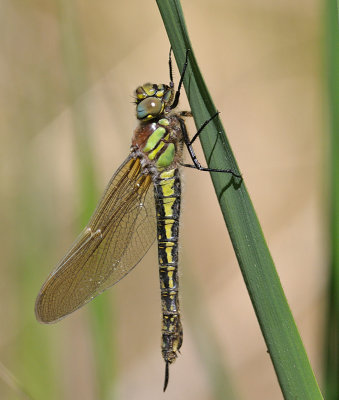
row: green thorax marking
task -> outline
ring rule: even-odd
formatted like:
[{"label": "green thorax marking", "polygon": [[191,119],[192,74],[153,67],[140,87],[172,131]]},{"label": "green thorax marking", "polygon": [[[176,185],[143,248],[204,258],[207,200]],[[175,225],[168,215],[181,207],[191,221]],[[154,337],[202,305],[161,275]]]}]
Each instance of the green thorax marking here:
[{"label": "green thorax marking", "polygon": [[166,118],[162,118],[158,121],[158,125],[159,125],[149,137],[145,145],[142,150],[146,153],[150,161],[156,160],[156,166],[161,170],[170,167],[174,160],[176,147],[174,143],[168,143],[167,140],[169,139],[170,135],[166,128],[171,122]]},{"label": "green thorax marking", "polygon": [[169,120],[167,118],[163,118],[158,121],[158,122],[160,125],[167,126],[169,125]]},{"label": "green thorax marking", "polygon": [[161,154],[156,164],[158,168],[166,168],[170,166],[174,160],[175,152],[175,147],[174,143],[169,143],[165,151]]},{"label": "green thorax marking", "polygon": [[158,127],[150,136],[147,141],[145,146],[143,149],[144,152],[148,152],[154,149],[160,140],[163,139],[163,138],[166,133],[166,129],[163,127]]}]

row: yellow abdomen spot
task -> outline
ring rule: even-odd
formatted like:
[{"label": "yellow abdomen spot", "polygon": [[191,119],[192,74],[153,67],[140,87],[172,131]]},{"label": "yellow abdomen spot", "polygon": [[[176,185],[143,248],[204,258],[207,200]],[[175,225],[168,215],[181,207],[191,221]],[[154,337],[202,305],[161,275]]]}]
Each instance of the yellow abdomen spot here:
[{"label": "yellow abdomen spot", "polygon": [[172,253],[173,247],[171,246],[167,246],[165,249],[168,263],[172,263],[173,261]]},{"label": "yellow abdomen spot", "polygon": [[171,197],[169,198],[164,198],[163,200],[163,204],[164,212],[166,217],[172,217],[173,215],[173,206],[176,199]]},{"label": "yellow abdomen spot", "polygon": [[[161,173],[160,176],[163,179],[171,178],[174,177],[175,169],[171,169],[173,170],[168,170]],[[164,183],[160,182],[162,183],[160,184],[166,184]]]},{"label": "yellow abdomen spot", "polygon": [[166,180],[161,182],[161,183],[163,195],[166,197],[169,197],[174,195],[174,179],[170,179]]}]

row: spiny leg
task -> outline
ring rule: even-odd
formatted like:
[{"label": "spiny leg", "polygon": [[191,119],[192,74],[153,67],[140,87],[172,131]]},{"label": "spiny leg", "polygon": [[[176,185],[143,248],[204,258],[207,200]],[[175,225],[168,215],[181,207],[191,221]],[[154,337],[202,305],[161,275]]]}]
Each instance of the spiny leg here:
[{"label": "spiny leg", "polygon": [[[242,178],[239,174],[235,173],[232,169],[214,169],[202,167],[195,154],[192,144],[197,138],[203,130],[219,113],[218,112],[204,122],[196,133],[191,140],[189,139],[184,121],[180,118],[178,118],[180,123],[184,139],[185,144],[192,160],[194,165],[188,164],[182,164],[183,166],[200,170],[201,171],[215,172],[230,173],[235,177]],[[179,83],[177,91],[176,91],[174,100],[170,108],[171,110],[177,107],[179,101],[180,95],[180,91],[182,86],[185,73],[187,68],[188,62],[188,56],[190,49],[187,49],[185,61]],[[174,86],[173,78],[172,59],[172,47],[170,47],[169,58],[170,87],[173,88]],[[181,116],[188,117],[192,117],[192,113],[189,111],[183,111],[178,114]]]},{"label": "spiny leg", "polygon": [[193,117],[193,115],[191,111],[181,111],[177,114],[180,116],[185,117]]},{"label": "spiny leg", "polygon": [[216,117],[218,116],[220,112],[218,110],[214,115],[204,122],[193,137],[190,141],[190,145],[194,144],[193,143],[201,133],[206,126]]},{"label": "spiny leg", "polygon": [[169,67],[170,83],[170,87],[173,88],[174,86],[173,76],[172,59],[172,47],[170,47],[169,56]]},{"label": "spiny leg", "polygon": [[196,156],[195,152],[192,146],[192,144],[201,133],[206,126],[220,113],[218,112],[210,118],[204,122],[197,132],[193,137],[192,140],[189,139],[184,120],[178,117],[181,128],[183,136],[184,141],[191,158],[194,164],[182,164],[182,166],[197,169],[200,171],[215,172],[229,173],[238,178],[242,178],[240,174],[235,173],[232,169],[218,169],[202,167]]},{"label": "spiny leg", "polygon": [[[178,86],[178,88],[175,94],[174,100],[171,106],[170,107],[171,110],[177,107],[179,101],[181,88],[183,83],[184,76],[187,68],[188,62],[188,55],[191,49],[187,49],[186,52],[185,63],[184,63],[182,72]],[[174,86],[173,78],[172,61],[172,56],[171,58],[172,50],[172,46],[170,49],[169,58],[169,62],[170,82],[170,87],[173,88]]]}]

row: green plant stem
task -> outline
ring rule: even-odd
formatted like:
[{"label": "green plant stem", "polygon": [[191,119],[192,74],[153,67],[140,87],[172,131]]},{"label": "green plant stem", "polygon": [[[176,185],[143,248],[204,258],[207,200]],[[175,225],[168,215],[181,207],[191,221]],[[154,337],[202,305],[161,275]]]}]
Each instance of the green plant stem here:
[{"label": "green plant stem", "polygon": [[[220,205],[243,276],[259,323],[285,399],[316,400],[322,397],[283,291],[272,259],[268,249],[260,226],[244,182],[233,178],[229,174],[212,173],[211,176]],[[188,66],[184,81],[186,91],[197,128],[210,117],[215,114],[216,110],[199,70],[187,32],[181,7],[179,0],[156,0],[176,59],[181,71],[184,62],[186,49],[190,49]],[[226,137],[220,119],[215,118],[206,128],[200,138],[209,168],[231,168],[237,173],[237,165]]]},{"label": "green plant stem", "polygon": [[330,249],[329,281],[327,305],[327,318],[324,349],[325,357],[325,392],[327,400],[333,400],[338,399],[339,395],[339,247],[338,243],[339,231],[339,112],[339,35],[338,22],[337,5],[335,0],[328,0],[326,3],[326,17],[324,26],[326,31],[326,72],[328,99],[329,142],[330,146],[329,153],[330,158],[329,167],[330,186],[329,227]]}]

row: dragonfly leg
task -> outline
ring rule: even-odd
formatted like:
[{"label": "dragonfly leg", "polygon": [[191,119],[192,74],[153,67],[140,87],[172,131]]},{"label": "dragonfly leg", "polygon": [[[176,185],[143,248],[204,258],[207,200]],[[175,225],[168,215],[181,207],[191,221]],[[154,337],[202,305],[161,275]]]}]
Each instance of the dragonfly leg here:
[{"label": "dragonfly leg", "polygon": [[193,117],[193,115],[191,111],[182,111],[178,113],[180,116],[185,117]]},{"label": "dragonfly leg", "polygon": [[174,86],[173,75],[172,58],[172,47],[170,47],[169,56],[169,67],[170,83],[170,87],[173,88]]},{"label": "dragonfly leg", "polygon": [[193,164],[181,164],[183,166],[196,169],[200,171],[216,172],[227,173],[231,174],[235,177],[242,178],[240,174],[238,174],[231,169],[219,169],[203,167],[200,163],[197,158],[194,150],[192,144],[200,134],[209,122],[219,114],[219,112],[215,113],[211,118],[204,122],[197,132],[193,137],[192,140],[189,139],[185,124],[183,119],[178,118],[181,128],[185,145],[187,149],[192,160]]},{"label": "dragonfly leg", "polygon": [[190,141],[190,145],[194,144],[193,143],[201,133],[206,126],[216,117],[221,113],[218,110],[214,115],[204,122],[193,137]]},{"label": "dragonfly leg", "polygon": [[[183,81],[187,67],[188,63],[188,57],[190,50],[191,49],[187,49],[186,52],[185,63],[184,63],[182,72],[178,86],[178,88],[176,91],[175,95],[174,100],[170,107],[171,110],[177,107],[179,101],[181,88],[183,83]],[[172,63],[172,56],[171,58],[172,50],[172,46],[170,49],[169,57],[169,61],[170,81],[170,87],[173,88],[174,86],[173,78]]]}]

